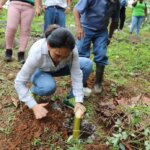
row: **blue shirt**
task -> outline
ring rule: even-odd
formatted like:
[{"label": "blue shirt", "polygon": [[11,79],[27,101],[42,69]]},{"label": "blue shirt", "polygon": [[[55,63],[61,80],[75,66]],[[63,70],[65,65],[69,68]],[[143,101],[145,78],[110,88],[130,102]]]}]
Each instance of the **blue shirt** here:
[{"label": "blue shirt", "polygon": [[112,18],[112,21],[117,22],[119,17],[120,4],[119,0],[115,3],[111,2],[111,0],[79,0],[79,2],[75,5],[75,9],[78,11],[81,16],[81,22],[82,26],[93,30],[102,30],[106,28],[107,28],[109,21],[110,18]]}]

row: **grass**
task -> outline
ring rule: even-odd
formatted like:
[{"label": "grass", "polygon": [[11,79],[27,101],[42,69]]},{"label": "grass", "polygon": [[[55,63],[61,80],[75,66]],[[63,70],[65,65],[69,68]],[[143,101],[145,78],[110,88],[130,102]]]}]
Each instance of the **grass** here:
[{"label": "grass", "polygon": [[[129,29],[129,25],[131,21],[131,14],[132,10],[131,8],[127,8],[126,18],[126,22],[124,30],[124,33],[118,32],[120,33],[115,33],[111,43],[108,48],[107,53],[109,60],[109,64],[106,68],[105,77],[105,82],[110,81],[116,86],[111,86],[111,92],[115,95],[117,91],[117,86],[122,86],[128,90],[128,87],[137,88],[140,92],[148,95],[149,97],[150,91],[150,85],[149,81],[150,71],[150,44],[149,40],[150,32],[149,34],[150,29],[149,24],[144,23],[142,27],[140,36],[140,40],[137,44],[133,44],[132,41],[135,37],[130,37],[128,33]],[[10,81],[7,80],[7,77],[4,72],[9,72],[13,67],[15,74],[21,66],[15,62],[8,64],[9,63],[4,63],[0,60],[2,68],[2,73],[0,73],[0,81],[5,82],[1,85],[0,92],[0,97],[5,95],[7,92],[7,95],[12,96],[16,95],[14,91],[13,82],[12,80],[10,85]],[[31,36],[38,37],[43,35],[43,20],[44,22],[43,16],[39,16],[34,18],[31,29]],[[143,119],[142,116],[144,114],[149,115],[150,108],[142,106],[137,106],[123,110],[131,115],[138,112],[142,112],[142,113],[137,114],[141,116],[136,118],[132,123],[135,124]],[[92,99],[95,97],[91,97],[86,103],[87,109],[87,114],[89,114],[85,117],[92,121],[94,116],[95,108]],[[75,34],[74,18],[71,12],[67,16],[67,27]],[[4,49],[2,45],[4,44],[4,36],[5,28],[3,27],[0,30],[0,55],[2,59]],[[82,149],[85,143],[73,144],[74,143],[68,144],[67,142],[68,146],[68,150],[78,150]],[[58,134],[54,134],[56,135],[50,136],[49,140],[47,144],[51,146],[52,149],[62,149],[60,148],[55,148],[55,145],[49,144],[51,143],[61,136]],[[106,134],[102,129],[100,125],[97,125],[97,135],[102,139],[104,138],[106,141]],[[6,20],[6,11],[3,11],[3,13],[0,17],[1,23],[0,21],[0,26],[4,26],[3,25],[4,20]],[[43,144],[43,140],[42,142],[41,139],[34,139],[33,144],[34,146],[38,146]],[[66,79],[58,83],[61,88],[65,88],[68,84]],[[0,131],[9,134],[10,130],[7,128],[0,128]],[[53,100],[61,99],[61,95],[55,95],[55,93],[52,97]],[[14,119],[8,117],[8,122]],[[48,129],[45,129],[46,133]],[[130,92],[132,93],[132,89]]]}]

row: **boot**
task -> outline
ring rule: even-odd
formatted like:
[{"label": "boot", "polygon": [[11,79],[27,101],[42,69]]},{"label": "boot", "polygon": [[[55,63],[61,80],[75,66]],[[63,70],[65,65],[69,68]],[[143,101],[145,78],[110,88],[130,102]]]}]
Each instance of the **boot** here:
[{"label": "boot", "polygon": [[12,49],[6,49],[5,54],[5,61],[9,62],[12,61]]},{"label": "boot", "polygon": [[22,64],[26,63],[25,62],[24,55],[26,54],[23,52],[18,52],[17,57],[18,55],[18,62],[20,62]]},{"label": "boot", "polygon": [[95,93],[101,93],[102,91],[102,86],[101,86],[103,79],[104,70],[105,66],[102,66],[98,64],[96,64],[96,76],[94,88]]}]

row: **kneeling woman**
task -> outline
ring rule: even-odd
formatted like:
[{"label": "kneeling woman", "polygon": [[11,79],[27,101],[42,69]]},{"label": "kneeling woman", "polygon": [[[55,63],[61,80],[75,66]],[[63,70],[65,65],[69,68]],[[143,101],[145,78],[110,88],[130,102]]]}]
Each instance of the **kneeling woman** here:
[{"label": "kneeling woman", "polygon": [[[45,38],[41,39],[34,43],[29,52],[28,58],[20,71],[17,76],[15,80],[15,87],[19,96],[19,99],[23,102],[30,108],[33,110],[36,119],[40,119],[46,116],[48,112],[45,107],[47,104],[44,103],[38,104],[31,94],[31,92],[37,95],[42,96],[46,96],[50,95],[54,93],[56,89],[56,83],[53,77],[67,75],[71,75],[72,83],[72,88],[73,94],[75,98],[75,104],[74,109],[75,113],[79,108],[83,112],[85,111],[85,107],[82,105],[84,96],[83,90],[83,86],[86,82],[91,72],[92,68],[92,61],[86,58],[78,57],[78,51],[75,46],[75,40],[73,36],[69,30],[65,28],[54,25],[50,25],[45,34]],[[27,83],[31,81],[33,85],[31,90],[27,87]]]}]

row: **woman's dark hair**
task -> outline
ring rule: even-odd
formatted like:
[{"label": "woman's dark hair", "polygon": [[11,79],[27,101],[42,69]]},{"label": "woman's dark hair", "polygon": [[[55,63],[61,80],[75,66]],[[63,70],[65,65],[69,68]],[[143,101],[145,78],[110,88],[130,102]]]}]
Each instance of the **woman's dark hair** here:
[{"label": "woman's dark hair", "polygon": [[71,32],[66,28],[58,26],[59,25],[50,25],[45,33],[45,36],[49,45],[53,48],[67,48],[71,50],[71,52],[74,48],[75,46],[75,39]]}]

